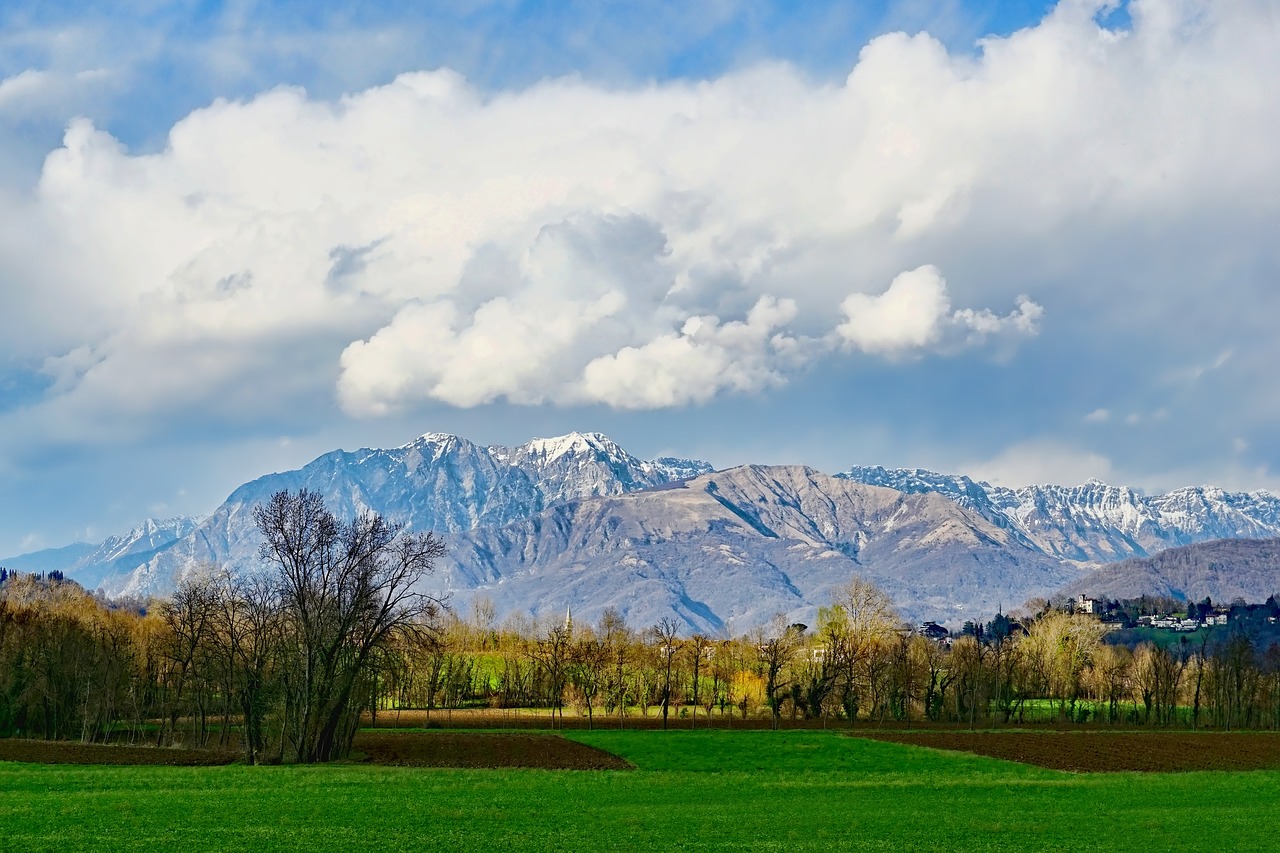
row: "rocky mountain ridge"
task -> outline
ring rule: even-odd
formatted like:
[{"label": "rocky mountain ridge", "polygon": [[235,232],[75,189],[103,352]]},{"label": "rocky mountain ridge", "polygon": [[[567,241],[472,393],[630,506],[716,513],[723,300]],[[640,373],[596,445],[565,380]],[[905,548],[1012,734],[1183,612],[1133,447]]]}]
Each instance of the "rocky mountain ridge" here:
[{"label": "rocky mountain ridge", "polygon": [[922,469],[888,469],[876,466],[854,467],[835,476],[867,484],[884,486],[911,493],[937,493],[1011,531],[1049,556],[1085,563],[1103,563],[1155,554],[1167,548],[1220,539],[1280,537],[1280,496],[1265,491],[1229,492],[1212,486],[1188,487],[1157,495],[1146,496],[1134,489],[1091,480],[1079,486],[1037,485],[1013,489],[973,480],[965,476],[940,474]]},{"label": "rocky mountain ridge", "polygon": [[706,474],[671,487],[562,503],[536,516],[499,528],[480,528],[452,537],[441,577],[456,598],[486,597],[502,612],[525,610],[536,616],[556,616],[568,607],[589,622],[612,606],[634,624],[651,624],[663,616],[676,616],[689,630],[738,632],[766,622],[777,612],[791,620],[815,625],[818,608],[829,605],[834,590],[856,575],[872,580],[892,596],[905,618],[939,618],[959,624],[1078,577],[1082,570],[1044,556],[980,516],[934,494],[909,494],[834,478],[802,466],[749,466]]}]

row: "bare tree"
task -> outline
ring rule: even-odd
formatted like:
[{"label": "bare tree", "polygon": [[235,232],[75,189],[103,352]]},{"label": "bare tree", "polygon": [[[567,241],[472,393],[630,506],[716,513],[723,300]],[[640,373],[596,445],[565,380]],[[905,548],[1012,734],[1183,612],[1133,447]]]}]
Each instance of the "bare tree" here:
[{"label": "bare tree", "polygon": [[[861,707],[868,707],[873,714],[876,709],[882,673],[883,652],[896,638],[899,618],[888,595],[866,579],[855,576],[833,593],[832,607],[820,610],[819,621],[823,647],[836,683],[833,689],[846,716],[851,723],[855,722]],[[869,703],[861,701],[864,689],[868,694]]]},{"label": "bare tree", "polygon": [[661,704],[664,731],[668,728],[668,722],[672,691],[672,674],[674,662],[680,649],[679,624],[672,617],[663,617],[650,629],[649,633],[657,648],[662,673]]},{"label": "bare tree", "polygon": [[572,650],[571,631],[567,625],[559,624],[552,624],[543,635],[529,644],[529,654],[546,678],[548,698],[551,704],[553,725],[563,725],[563,695],[568,680],[570,659]]},{"label": "bare tree", "polygon": [[691,690],[690,695],[694,720],[700,703],[701,679],[704,659],[708,651],[712,648],[709,639],[701,633],[696,633],[689,638],[686,646],[690,657]]},{"label": "bare tree", "polygon": [[217,615],[217,643],[224,662],[227,690],[226,701],[229,709],[233,699],[242,719],[241,745],[246,764],[257,764],[267,747],[265,719],[277,686],[278,660],[283,622],[278,591],[269,578],[260,574],[238,575],[225,570],[219,576],[219,609]]},{"label": "bare tree", "polygon": [[626,668],[631,654],[632,634],[620,612],[613,608],[607,608],[603,613],[596,631],[607,651],[609,662],[604,688],[606,692],[606,713],[610,704],[617,709],[619,726],[621,729],[625,717],[628,681],[626,675]]},{"label": "bare tree", "polygon": [[375,650],[398,634],[429,635],[441,602],[420,589],[423,582],[446,551],[442,541],[432,533],[409,534],[376,514],[362,513],[348,523],[339,522],[327,508],[319,494],[305,490],[276,492],[268,503],[253,510],[255,522],[264,539],[260,555],[277,567],[282,606],[294,638],[292,675],[286,682],[286,702],[289,736],[297,762],[310,763],[340,757],[348,751],[365,698],[356,695],[363,671]]},{"label": "bare tree", "polygon": [[578,693],[587,712],[589,729],[594,727],[594,710],[597,698],[607,678],[611,657],[610,649],[601,640],[589,634],[574,640],[571,652],[570,679]]},{"label": "bare tree", "polygon": [[779,616],[774,621],[768,632],[761,632],[757,638],[757,650],[762,674],[765,680],[765,697],[772,713],[772,726],[775,730],[779,728],[781,692],[790,686],[784,673],[802,642],[802,626],[785,624],[785,619]]},{"label": "bare tree", "polygon": [[165,654],[168,663],[166,685],[171,692],[167,704],[167,712],[157,735],[157,742],[162,741],[167,731],[171,737],[176,735],[177,720],[184,710],[191,711],[197,725],[193,735],[197,746],[204,746],[206,708],[203,699],[201,681],[206,672],[199,659],[210,643],[218,607],[217,581],[209,570],[190,574],[180,581],[171,599],[161,604],[160,615],[168,630]]}]

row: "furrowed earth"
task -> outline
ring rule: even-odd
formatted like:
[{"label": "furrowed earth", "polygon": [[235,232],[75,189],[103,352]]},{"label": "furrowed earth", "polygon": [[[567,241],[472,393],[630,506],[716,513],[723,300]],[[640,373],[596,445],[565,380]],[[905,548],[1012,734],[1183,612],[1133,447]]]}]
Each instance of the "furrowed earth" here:
[{"label": "furrowed earth", "polygon": [[12,738],[0,739],[0,761],[48,764],[137,766],[144,765],[181,766],[188,767],[228,765],[239,759],[238,753],[229,751],[186,749],[136,745],[110,745],[60,741],[29,740]]},{"label": "furrowed earth", "polygon": [[[477,732],[365,732],[357,734],[351,760],[363,763],[392,766],[452,768],[519,768],[553,770],[632,770],[631,764],[609,752],[552,734]],[[239,754],[233,751],[188,749],[131,745],[110,745],[0,738],[0,761],[53,764],[137,766],[150,765],[185,766],[215,766],[237,762]]]},{"label": "furrowed earth", "polygon": [[[973,754],[1052,769],[1077,772],[1184,772],[1214,770],[1280,770],[1280,733],[1033,731],[983,732],[868,730],[850,734],[864,739]],[[453,768],[522,768],[552,770],[630,770],[633,765],[608,751],[554,734],[517,732],[411,731],[364,730],[356,736],[351,761],[385,766]],[[12,739],[0,739],[0,761],[49,764],[208,766],[231,764],[239,754],[228,750],[200,750],[131,745],[110,745]]]},{"label": "furrowed earth", "polygon": [[364,755],[366,761],[380,765],[465,768],[517,768],[583,770],[629,770],[631,764],[606,751],[551,734],[447,732],[417,733],[362,732],[356,739],[353,750]]}]

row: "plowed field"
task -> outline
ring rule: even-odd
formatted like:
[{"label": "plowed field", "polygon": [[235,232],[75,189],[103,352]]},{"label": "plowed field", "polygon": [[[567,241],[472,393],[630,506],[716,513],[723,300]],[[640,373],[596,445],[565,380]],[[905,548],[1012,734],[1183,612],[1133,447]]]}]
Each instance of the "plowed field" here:
[{"label": "plowed field", "polygon": [[1094,772],[1121,771],[1175,772],[1183,771],[1280,769],[1280,734],[1266,733],[1122,732],[1025,732],[863,732],[859,737],[938,749],[960,751],[1060,770]]},{"label": "plowed field", "polygon": [[[429,767],[575,769],[582,770],[631,769],[631,764],[610,753],[554,735],[493,733],[438,732],[424,733],[396,732],[367,732],[358,734],[354,744],[355,757],[374,764]],[[226,765],[240,757],[233,752],[14,739],[0,739],[0,761],[52,764],[205,766]]]},{"label": "plowed field", "polygon": [[386,765],[467,768],[521,768],[590,770],[632,769],[626,761],[610,753],[554,735],[450,732],[404,733],[361,732],[354,741],[354,750],[365,755],[368,762]]},{"label": "plowed field", "polygon": [[228,764],[236,760],[238,754],[230,752],[137,746],[90,744],[71,742],[13,739],[0,739],[0,761],[56,764],[123,765],[213,766]]}]

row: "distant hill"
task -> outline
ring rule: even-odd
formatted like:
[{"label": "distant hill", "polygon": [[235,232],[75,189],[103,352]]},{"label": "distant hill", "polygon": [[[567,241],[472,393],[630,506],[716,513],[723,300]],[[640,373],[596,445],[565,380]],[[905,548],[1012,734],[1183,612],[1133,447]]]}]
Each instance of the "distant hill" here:
[{"label": "distant hill", "polygon": [[1149,558],[1131,559],[1111,564],[1063,587],[1057,595],[1075,597],[1082,593],[1097,598],[1136,598],[1143,595],[1162,595],[1190,601],[1201,601],[1207,596],[1217,603],[1228,603],[1240,597],[1253,604],[1263,602],[1271,595],[1280,593],[1280,538],[1254,540],[1221,540],[1169,549]]},{"label": "distant hill", "polygon": [[89,543],[74,543],[63,547],[45,549],[12,557],[0,558],[0,566],[15,571],[36,574],[44,574],[50,571],[65,571],[71,566],[75,565],[100,547]]}]

